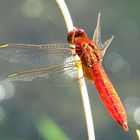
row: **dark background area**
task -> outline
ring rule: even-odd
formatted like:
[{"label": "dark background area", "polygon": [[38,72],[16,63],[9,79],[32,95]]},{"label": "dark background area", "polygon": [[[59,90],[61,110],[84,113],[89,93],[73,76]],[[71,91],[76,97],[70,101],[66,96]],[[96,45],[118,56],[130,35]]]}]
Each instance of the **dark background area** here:
[{"label": "dark background area", "polygon": [[[126,109],[128,117],[129,132],[126,133],[108,114],[99,97],[94,85],[92,83],[88,82],[87,86],[88,88],[94,123],[96,140],[101,140],[106,139],[110,140],[115,139],[132,140],[136,140],[138,139],[136,135],[135,130],[140,128],[140,61],[140,38],[139,40],[140,32],[140,19],[139,15],[140,9],[140,1],[136,0],[132,1],[128,0],[121,1],[121,0],[114,1],[110,0],[66,0],[66,2],[72,17],[75,26],[85,29],[91,39],[96,25],[98,13],[101,12],[102,30],[102,39],[104,40],[114,34],[115,37],[104,59],[103,64],[111,80],[115,86],[122,101]],[[47,114],[47,115],[54,120],[70,139],[75,140],[87,140],[87,134],[86,127],[79,86],[55,84],[52,82],[37,81],[27,82],[20,82],[6,83],[1,80],[8,74],[22,68],[22,65],[18,64],[13,64],[4,60],[0,60],[0,109],[0,140],[44,140],[36,127],[37,121]],[[18,43],[41,44],[49,43],[66,42],[67,30],[60,10],[54,0],[0,0],[0,43]],[[3,87],[6,87],[6,93],[3,92]]]}]

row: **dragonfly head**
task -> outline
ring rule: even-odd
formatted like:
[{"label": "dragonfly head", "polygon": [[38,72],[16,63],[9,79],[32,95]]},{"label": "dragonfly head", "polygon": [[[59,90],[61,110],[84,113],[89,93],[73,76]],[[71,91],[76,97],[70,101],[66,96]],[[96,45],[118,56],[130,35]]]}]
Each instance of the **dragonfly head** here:
[{"label": "dragonfly head", "polygon": [[75,43],[75,39],[78,38],[87,37],[87,34],[86,33],[83,29],[75,28],[73,30],[68,33],[67,39],[69,43],[74,45]]}]

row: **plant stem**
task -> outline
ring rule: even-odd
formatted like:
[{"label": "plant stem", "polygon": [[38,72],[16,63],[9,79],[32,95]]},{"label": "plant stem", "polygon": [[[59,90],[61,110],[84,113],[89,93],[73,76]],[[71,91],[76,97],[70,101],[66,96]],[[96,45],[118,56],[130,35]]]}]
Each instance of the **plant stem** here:
[{"label": "plant stem", "polygon": [[[91,140],[95,140],[95,136],[93,122],[91,110],[90,103],[87,90],[86,85],[85,79],[83,77],[83,72],[82,68],[77,68],[78,70],[78,76],[80,87],[81,94],[82,98],[84,111],[85,115],[86,122],[88,135],[88,139]],[[68,32],[72,30],[73,30],[74,26],[73,28],[73,23],[67,7],[64,0],[56,0],[56,1],[60,8],[64,18],[67,28]],[[80,60],[80,59],[76,54],[75,58],[76,60]]]}]

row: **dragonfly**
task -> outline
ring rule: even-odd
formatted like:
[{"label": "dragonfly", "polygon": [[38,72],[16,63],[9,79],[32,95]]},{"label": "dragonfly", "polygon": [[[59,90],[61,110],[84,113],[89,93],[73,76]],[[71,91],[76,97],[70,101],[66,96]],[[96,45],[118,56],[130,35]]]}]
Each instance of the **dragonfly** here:
[{"label": "dragonfly", "polygon": [[[46,79],[50,78],[54,79],[57,77],[63,77],[67,80],[71,80],[73,81],[77,80],[77,70],[83,68],[83,73],[86,78],[94,83],[101,98],[105,106],[109,113],[117,123],[121,125],[125,131],[128,131],[127,116],[121,100],[118,95],[117,92],[108,77],[102,65],[102,62],[105,55],[107,49],[112,41],[114,36],[113,36],[108,39],[102,44],[101,37],[101,26],[100,13],[98,16],[97,23],[93,37],[93,40],[88,37],[86,32],[82,29],[76,28],[69,32],[67,37],[68,43],[50,44],[33,45],[27,44],[0,44],[0,58],[13,62],[35,67],[36,68],[21,71],[13,73],[8,76],[8,80],[15,81],[31,81],[35,79]],[[74,57],[77,55],[81,58],[77,62]],[[72,46],[75,45],[75,47]]]}]

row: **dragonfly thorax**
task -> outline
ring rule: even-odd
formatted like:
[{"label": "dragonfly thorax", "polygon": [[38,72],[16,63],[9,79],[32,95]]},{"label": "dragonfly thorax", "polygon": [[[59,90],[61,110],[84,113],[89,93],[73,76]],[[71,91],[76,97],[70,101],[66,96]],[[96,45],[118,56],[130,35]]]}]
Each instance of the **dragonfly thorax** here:
[{"label": "dragonfly thorax", "polygon": [[101,62],[102,58],[102,56],[100,50],[98,48],[96,43],[88,38],[86,32],[82,29],[78,29],[76,28],[74,29],[68,33],[68,34],[67,38],[69,43],[75,45],[76,45],[76,50],[75,50],[77,55],[81,58],[81,60],[84,64],[84,65],[88,67],[92,67],[95,63],[100,62]]},{"label": "dragonfly thorax", "polygon": [[86,37],[82,37],[84,38],[79,38],[75,39],[77,45],[76,46],[76,54],[80,57],[82,62],[83,62],[85,66],[89,67],[93,67],[95,63],[101,62],[102,60],[102,56],[100,51],[97,46],[95,42],[92,41]]}]

